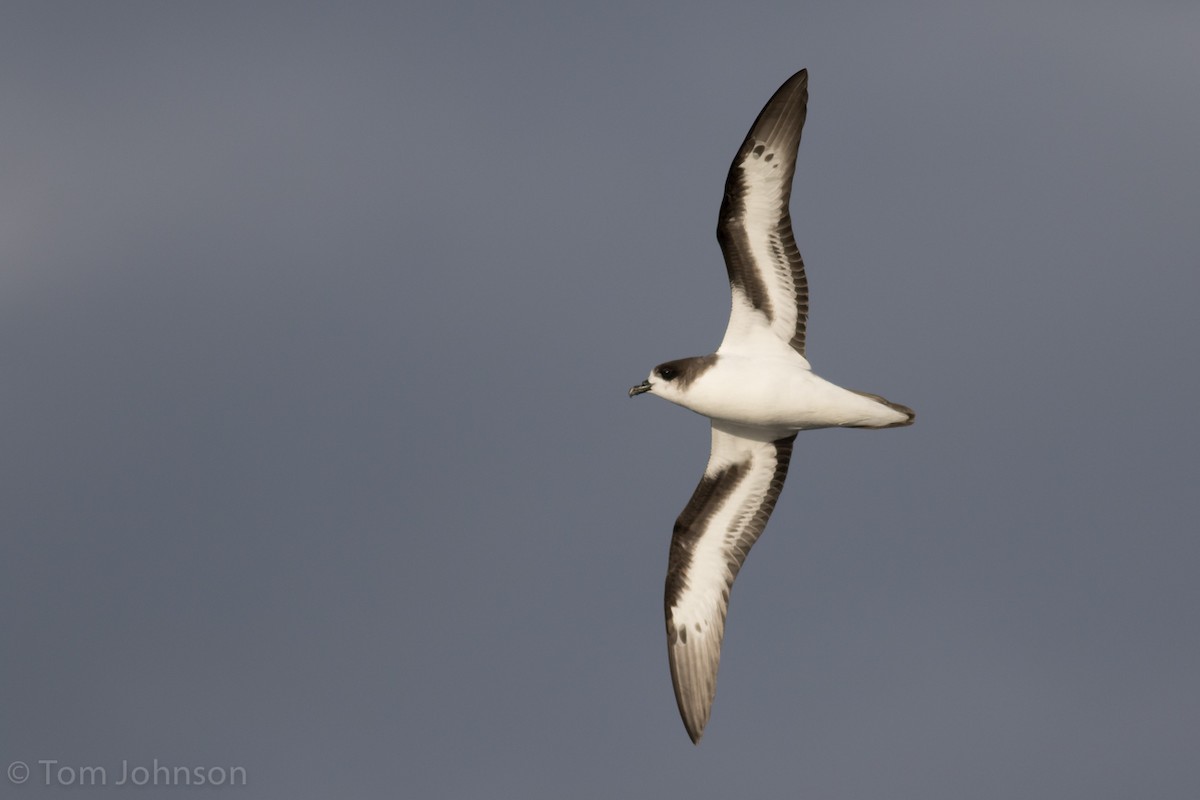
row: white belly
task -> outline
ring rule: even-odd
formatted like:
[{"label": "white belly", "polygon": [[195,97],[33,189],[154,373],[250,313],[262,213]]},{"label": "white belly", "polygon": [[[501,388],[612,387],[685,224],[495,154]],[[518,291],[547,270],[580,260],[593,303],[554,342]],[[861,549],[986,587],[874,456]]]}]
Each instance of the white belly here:
[{"label": "white belly", "polygon": [[758,427],[797,430],[842,426],[880,427],[904,420],[906,416],[871,398],[837,386],[821,378],[796,360],[781,358],[763,359],[721,355],[719,361],[695,380],[681,396],[666,398],[709,418]]}]

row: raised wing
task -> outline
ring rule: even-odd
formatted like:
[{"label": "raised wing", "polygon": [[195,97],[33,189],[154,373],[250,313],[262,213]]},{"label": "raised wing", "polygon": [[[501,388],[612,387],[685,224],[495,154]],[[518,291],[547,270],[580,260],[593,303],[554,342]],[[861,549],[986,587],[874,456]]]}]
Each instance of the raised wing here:
[{"label": "raised wing", "polygon": [[670,669],[680,713],[691,740],[698,744],[709,717],[715,692],[726,613],[732,585],[748,553],[768,521],[785,480],[795,434],[772,440],[771,433],[713,422],[711,454],[705,473],[674,527],[665,588],[665,609]]},{"label": "raised wing", "polygon": [[730,167],[716,233],[725,259],[733,296],[730,320],[719,352],[754,346],[766,329],[803,357],[808,306],[808,290],[804,266],[793,236],[789,204],[797,152],[805,119],[808,95],[806,70],[801,70],[784,83],[763,108]]}]

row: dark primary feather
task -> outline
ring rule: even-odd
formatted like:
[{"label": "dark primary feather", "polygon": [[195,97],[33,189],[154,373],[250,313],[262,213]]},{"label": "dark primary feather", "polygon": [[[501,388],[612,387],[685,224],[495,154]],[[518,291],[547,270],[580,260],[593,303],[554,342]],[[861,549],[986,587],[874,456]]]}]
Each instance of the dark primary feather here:
[{"label": "dark primary feather", "polygon": [[[748,134],[730,168],[719,216],[717,235],[725,260],[731,286],[741,290],[753,305],[774,324],[784,314],[788,320],[794,315],[794,322],[782,337],[802,356],[805,352],[805,337],[808,306],[808,289],[803,262],[792,232],[789,204],[797,152],[806,116],[808,91],[806,70],[801,70],[784,83],[763,108]],[[743,163],[754,158],[777,162],[779,180],[767,185],[746,180],[742,168]],[[766,275],[756,269],[749,241],[768,237],[771,253]],[[769,209],[772,216],[767,230],[747,227],[748,207]],[[782,303],[791,308],[779,308]]]},{"label": "dark primary feather", "polygon": [[[664,597],[670,668],[677,702],[686,730],[694,743],[698,743],[709,718],[715,694],[725,616],[733,583],[751,548],[763,531],[774,508],[786,477],[794,439],[793,435],[776,440],[747,453],[744,460],[728,464],[704,476],[696,488],[691,499],[676,521],[672,538]],[[688,600],[686,596],[696,578],[692,569],[693,556],[703,537],[715,537],[728,543],[724,550],[725,568],[720,600],[706,629],[690,629],[674,617],[673,609]],[[748,490],[740,496],[744,503],[727,530],[713,530],[714,518],[734,497],[739,487]],[[719,428],[714,428],[714,436],[722,436]],[[756,481],[753,485],[741,486],[746,481]]]}]

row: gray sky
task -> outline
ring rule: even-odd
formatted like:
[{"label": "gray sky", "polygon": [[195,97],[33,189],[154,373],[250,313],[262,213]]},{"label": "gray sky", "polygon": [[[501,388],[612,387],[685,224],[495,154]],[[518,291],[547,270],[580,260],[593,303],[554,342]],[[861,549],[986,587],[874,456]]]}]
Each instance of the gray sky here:
[{"label": "gray sky", "polygon": [[[80,788],[46,784],[39,759],[74,767],[151,764],[244,766],[250,786],[217,792],[226,797],[681,797],[1179,799],[1200,796],[1200,546],[1196,424],[1200,265],[1200,7],[1193,3],[792,3],[402,3],[7,4],[0,16],[0,625],[0,766],[21,759],[35,768],[14,798],[83,797]],[[655,362],[712,351],[723,332],[729,297],[714,231],[725,171],[756,112],[796,68],[810,68],[811,99],[792,209],[813,292],[808,354],[824,377],[913,406],[918,424],[894,432],[822,431],[801,436],[782,500],[733,592],[719,691],[702,747],[692,747],[677,716],[666,661],[661,596],[671,526],[704,468],[706,421],[658,400],[625,398]]]}]

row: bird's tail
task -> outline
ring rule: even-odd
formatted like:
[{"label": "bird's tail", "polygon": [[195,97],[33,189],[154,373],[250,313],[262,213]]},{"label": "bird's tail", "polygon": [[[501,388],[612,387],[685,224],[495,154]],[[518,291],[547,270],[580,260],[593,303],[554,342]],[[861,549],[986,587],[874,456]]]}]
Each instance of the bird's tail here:
[{"label": "bird's tail", "polygon": [[855,390],[849,390],[859,395],[871,399],[903,416],[903,418],[898,418],[893,421],[882,424],[875,424],[853,425],[847,427],[887,428],[908,426],[913,424],[915,420],[915,412],[906,406],[892,402],[881,396]]}]

